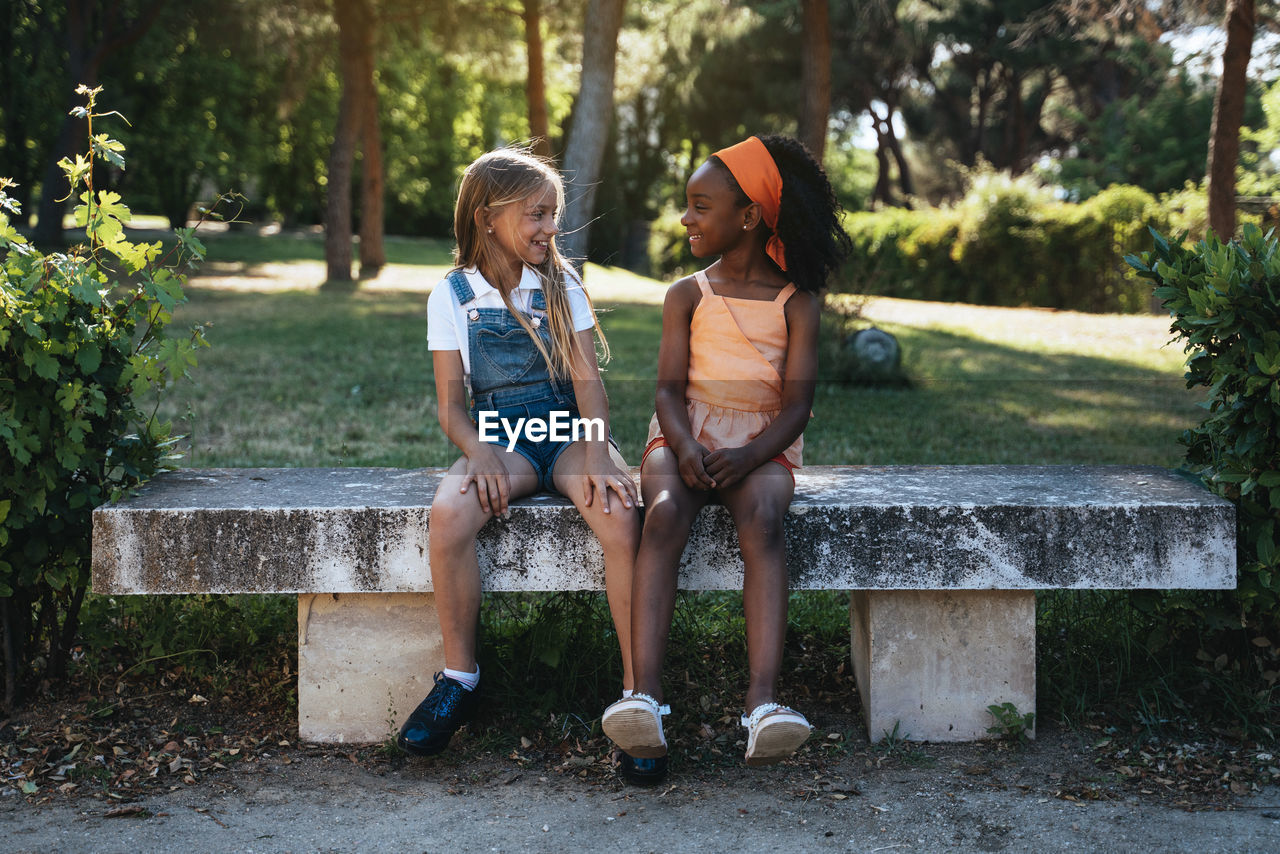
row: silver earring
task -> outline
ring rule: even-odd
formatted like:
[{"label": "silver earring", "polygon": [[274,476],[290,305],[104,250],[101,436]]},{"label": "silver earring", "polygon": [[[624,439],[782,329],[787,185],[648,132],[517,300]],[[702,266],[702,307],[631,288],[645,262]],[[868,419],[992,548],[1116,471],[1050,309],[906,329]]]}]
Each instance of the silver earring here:
[{"label": "silver earring", "polygon": [[487,233],[491,235],[495,232],[494,231],[492,228],[488,228],[490,229],[487,229]]},{"label": "silver earring", "polygon": [[748,225],[744,224],[743,226],[743,230],[747,230],[748,229]]}]

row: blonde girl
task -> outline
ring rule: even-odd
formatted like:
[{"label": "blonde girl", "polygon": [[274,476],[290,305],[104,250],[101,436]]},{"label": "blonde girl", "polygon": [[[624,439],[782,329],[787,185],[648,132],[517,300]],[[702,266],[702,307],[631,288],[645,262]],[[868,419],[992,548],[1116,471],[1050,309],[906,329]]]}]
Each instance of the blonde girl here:
[{"label": "blonde girl", "polygon": [[[596,335],[607,359],[607,347],[579,277],[559,253],[555,240],[565,195],[558,171],[526,150],[502,149],[481,156],[464,171],[455,208],[455,268],[433,289],[428,302],[428,339],[432,353],[440,426],[462,454],[443,477],[432,503],[429,545],[431,574],[441,626],[445,665],[429,695],[406,720],[397,738],[401,749],[419,756],[443,752],[454,732],[474,715],[478,701],[477,629],[482,587],[475,545],[479,530],[495,515],[505,515],[512,500],[541,491],[556,491],[571,499],[599,540],[604,554],[607,595],[622,653],[624,688],[630,688],[629,594],[639,526],[635,486],[623,460],[608,438],[609,412],[596,358]],[[529,429],[539,422],[545,427],[558,416],[600,426],[575,441],[553,441],[554,431]],[[524,425],[512,443],[506,428]]]}]

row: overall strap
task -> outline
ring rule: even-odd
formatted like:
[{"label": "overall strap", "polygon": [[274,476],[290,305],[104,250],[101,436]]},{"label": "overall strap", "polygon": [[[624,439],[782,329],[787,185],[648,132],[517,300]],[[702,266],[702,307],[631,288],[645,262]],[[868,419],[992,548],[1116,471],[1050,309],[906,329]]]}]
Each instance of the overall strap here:
[{"label": "overall strap", "polygon": [[460,305],[465,305],[471,302],[475,299],[474,291],[469,284],[464,273],[460,270],[454,270],[448,274],[447,279]]},{"label": "overall strap", "polygon": [[779,295],[775,298],[774,302],[780,304],[785,304],[790,297],[797,289],[794,283],[788,283],[788,285],[780,291]]}]

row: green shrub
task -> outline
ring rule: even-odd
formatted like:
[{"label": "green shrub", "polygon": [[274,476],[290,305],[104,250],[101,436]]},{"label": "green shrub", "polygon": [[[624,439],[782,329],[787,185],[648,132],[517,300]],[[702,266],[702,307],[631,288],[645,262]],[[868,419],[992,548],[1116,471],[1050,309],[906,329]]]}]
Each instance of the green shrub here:
[{"label": "green shrub", "polygon": [[1160,195],[1160,204],[1168,217],[1168,228],[1161,233],[1186,234],[1193,240],[1200,240],[1208,234],[1208,199],[1206,186],[1187,182],[1181,190]]},{"label": "green shrub", "polygon": [[1150,309],[1150,290],[1123,262],[1124,254],[1138,250],[1147,227],[1164,228],[1168,217],[1150,194],[1136,187],[1116,186],[1080,204],[1060,203],[1028,177],[1014,179],[999,173],[977,172],[965,197],[952,207],[854,214],[845,219],[855,250],[832,289],[907,298],[1012,306],[1030,305],[1095,312],[1138,312]]},{"label": "green shrub", "polygon": [[1126,259],[1140,275],[1156,284],[1154,292],[1173,316],[1172,331],[1185,341],[1187,386],[1208,388],[1207,417],[1181,437],[1189,470],[1202,478],[1209,488],[1237,504],[1238,588],[1222,615],[1239,621],[1238,626],[1270,632],[1280,624],[1280,552],[1276,545],[1277,524],[1280,520],[1280,244],[1273,232],[1265,235],[1254,225],[1246,224],[1240,241],[1223,244],[1213,235],[1191,247],[1155,234],[1155,251]]},{"label": "green shrub", "polygon": [[[139,408],[139,395],[159,390],[194,366],[194,349],[204,342],[198,329],[173,339],[164,335],[173,308],[183,300],[184,267],[203,251],[189,231],[179,232],[171,264],[161,258],[162,244],[129,242],[122,224],[131,214],[116,193],[94,190],[92,166],[95,159],[123,168],[122,145],[105,134],[92,134],[96,90],[79,87],[88,104],[74,112],[89,122],[90,151],[62,164],[73,193],[78,193],[77,222],[86,229],[87,244],[65,253],[43,254],[32,247],[0,211],[0,307],[0,496],[0,599],[5,637],[5,706],[13,708],[23,688],[38,679],[62,677],[89,578],[91,510],[146,479],[165,463],[172,440],[170,428]],[[0,183],[0,206],[15,214],[18,210],[3,191],[11,182]]]}]

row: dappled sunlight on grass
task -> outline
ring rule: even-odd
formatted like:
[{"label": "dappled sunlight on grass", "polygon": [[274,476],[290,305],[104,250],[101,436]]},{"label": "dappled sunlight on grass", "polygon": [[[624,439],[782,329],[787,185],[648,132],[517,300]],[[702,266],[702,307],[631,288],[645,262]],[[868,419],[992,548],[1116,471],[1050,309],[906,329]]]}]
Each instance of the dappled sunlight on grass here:
[{"label": "dappled sunlight on grass", "polygon": [[[804,455],[809,464],[1101,463],[1179,465],[1182,453],[1176,437],[1199,418],[1198,396],[1182,387],[1181,354],[1166,346],[1166,319],[980,307],[877,298],[864,301],[859,327],[873,321],[899,338],[911,387],[877,388],[848,384],[825,374],[817,389]],[[160,412],[191,437],[189,465],[446,465],[458,454],[436,425],[431,360],[426,344],[426,295],[447,267],[447,247],[439,241],[407,241],[405,260],[352,290],[322,290],[319,238],[299,239],[281,248],[276,239],[230,233],[216,237],[224,250],[245,252],[246,273],[195,277],[179,321],[206,323],[212,348],[201,352],[194,378],[167,395]],[[588,265],[587,278],[614,356],[603,372],[611,406],[612,431],[629,463],[638,463],[653,405],[664,284],[622,270]]]},{"label": "dappled sunlight on grass", "polygon": [[873,297],[864,306],[863,315],[866,320],[891,331],[900,326],[922,332],[955,333],[972,346],[982,342],[999,348],[1039,356],[1081,356],[1101,358],[1115,366],[1125,365],[1158,370],[1180,370],[1184,356],[1179,346],[1170,343],[1169,319],[1162,315],[1099,315],[1031,308],[1022,309],[925,302]]}]

